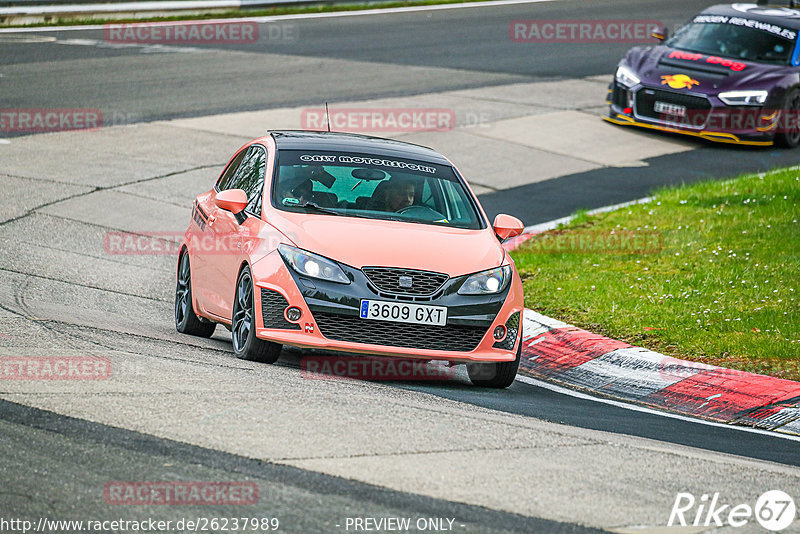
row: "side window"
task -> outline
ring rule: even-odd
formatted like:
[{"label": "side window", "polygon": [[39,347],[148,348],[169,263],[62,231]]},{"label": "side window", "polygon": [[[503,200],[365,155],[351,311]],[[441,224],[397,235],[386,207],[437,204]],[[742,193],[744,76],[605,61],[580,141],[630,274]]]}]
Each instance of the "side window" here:
[{"label": "side window", "polygon": [[241,150],[231,161],[218,181],[216,187],[219,191],[231,189],[230,183],[239,167],[241,162],[248,150]]},{"label": "side window", "polygon": [[426,179],[423,186],[421,197],[421,203],[431,208],[432,209],[436,209],[436,204],[430,182]]},{"label": "side window", "polygon": [[267,161],[266,152],[263,147],[255,145],[250,147],[243,159],[236,173],[227,185],[226,189],[243,189],[247,195],[248,204],[245,210],[260,216],[263,186]]},{"label": "side window", "polygon": [[448,211],[451,218],[453,221],[469,220],[469,210],[467,206],[467,200],[465,191],[455,182],[448,181],[443,183],[445,189],[446,201],[448,205]]}]

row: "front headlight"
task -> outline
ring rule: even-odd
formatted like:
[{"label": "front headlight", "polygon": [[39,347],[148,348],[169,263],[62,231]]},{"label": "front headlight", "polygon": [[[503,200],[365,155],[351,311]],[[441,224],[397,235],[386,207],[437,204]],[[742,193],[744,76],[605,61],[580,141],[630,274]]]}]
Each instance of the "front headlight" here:
[{"label": "front headlight", "polygon": [[731,91],[719,93],[719,98],[726,104],[732,106],[753,106],[764,105],[768,95],[768,90],[748,90],[746,91]]},{"label": "front headlight", "polygon": [[640,83],[640,78],[629,68],[623,65],[619,65],[616,72],[615,77],[616,80],[623,85],[629,88],[634,86]]},{"label": "front headlight", "polygon": [[321,256],[290,246],[282,244],[278,246],[278,251],[287,263],[297,272],[302,275],[314,278],[345,284],[350,284],[349,280],[341,268],[336,263]]},{"label": "front headlight", "polygon": [[507,287],[511,279],[511,265],[503,265],[503,266],[474,274],[468,277],[459,290],[457,294],[466,295],[483,295],[500,293]]}]

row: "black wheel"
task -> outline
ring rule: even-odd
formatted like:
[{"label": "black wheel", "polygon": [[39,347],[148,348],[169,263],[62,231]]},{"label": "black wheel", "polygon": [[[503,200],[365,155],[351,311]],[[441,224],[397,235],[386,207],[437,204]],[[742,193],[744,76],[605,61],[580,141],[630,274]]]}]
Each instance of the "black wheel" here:
[{"label": "black wheel", "polygon": [[234,353],[240,359],[265,363],[274,363],[279,357],[282,348],[280,344],[263,340],[256,337],[255,328],[254,290],[250,268],[246,266],[241,272],[238,279],[234,301],[232,323],[231,328]]},{"label": "black wheel", "polygon": [[800,89],[794,87],[786,96],[779,121],[779,133],[776,134],[775,140],[778,145],[788,148],[794,148],[800,145]]},{"label": "black wheel", "polygon": [[492,363],[485,363],[467,364],[467,369],[468,375],[471,381],[475,386],[495,388],[507,388],[513,383],[516,376],[520,361],[522,344],[520,340],[515,361]]},{"label": "black wheel", "polygon": [[207,338],[212,336],[216,327],[216,323],[202,320],[194,313],[192,302],[191,275],[190,262],[188,252],[184,252],[180,257],[175,296],[175,322],[177,331],[181,333]]}]

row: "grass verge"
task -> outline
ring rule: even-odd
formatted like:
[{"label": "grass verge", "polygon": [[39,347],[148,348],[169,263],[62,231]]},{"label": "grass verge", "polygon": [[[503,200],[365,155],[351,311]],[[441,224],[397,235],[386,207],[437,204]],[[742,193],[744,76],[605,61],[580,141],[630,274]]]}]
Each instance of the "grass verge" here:
[{"label": "grass verge", "polygon": [[524,282],[526,306],[544,314],[601,334],[676,357],[800,381],[800,186],[800,169],[785,169],[772,172],[659,190],[651,202],[592,216],[584,214],[559,229],[533,237],[512,254]]},{"label": "grass verge", "polygon": [[92,17],[86,17],[82,18],[78,15],[55,16],[49,21],[24,24],[0,24],[2,28],[42,27],[59,26],[92,25],[156,22],[168,22],[186,20],[217,20],[286,15],[353,11],[390,9],[390,8],[485,2],[490,0],[408,0],[400,1],[330,4],[263,8],[234,9],[223,11],[215,10],[204,13],[195,12],[164,16],[160,15],[136,17],[116,16],[109,14],[108,18]]}]

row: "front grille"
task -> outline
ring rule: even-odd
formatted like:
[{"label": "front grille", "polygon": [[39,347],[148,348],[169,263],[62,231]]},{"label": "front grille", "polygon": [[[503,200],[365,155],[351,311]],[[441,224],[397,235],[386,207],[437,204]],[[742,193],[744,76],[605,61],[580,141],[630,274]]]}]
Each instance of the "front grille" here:
[{"label": "front grille", "polygon": [[507,332],[506,337],[501,341],[493,343],[493,347],[505,350],[512,350],[517,339],[519,331],[520,317],[520,312],[516,312],[510,316],[505,325]]},{"label": "front grille", "polygon": [[264,328],[283,329],[289,329],[300,330],[300,325],[287,321],[284,315],[284,311],[288,306],[288,302],[282,294],[273,290],[261,288],[261,297],[262,315]]},{"label": "front grille", "polygon": [[683,122],[696,127],[702,127],[706,122],[711,105],[707,98],[703,97],[649,88],[641,88],[636,95],[636,112],[638,116],[659,120],[664,120],[668,117],[655,111],[655,101],[682,106],[686,108],[686,116],[682,118],[669,116],[669,120],[679,125]]},{"label": "front grille", "polygon": [[[447,274],[417,270],[386,267],[364,267],[362,271],[373,285],[380,291],[397,295],[424,296],[434,295],[449,279]],[[401,277],[406,281],[410,277],[411,287],[401,287]]]},{"label": "front grille", "polygon": [[487,331],[486,327],[454,325],[434,326],[362,319],[358,317],[320,312],[313,312],[321,334],[329,339],[348,342],[407,348],[465,352],[470,352],[476,348]]}]

